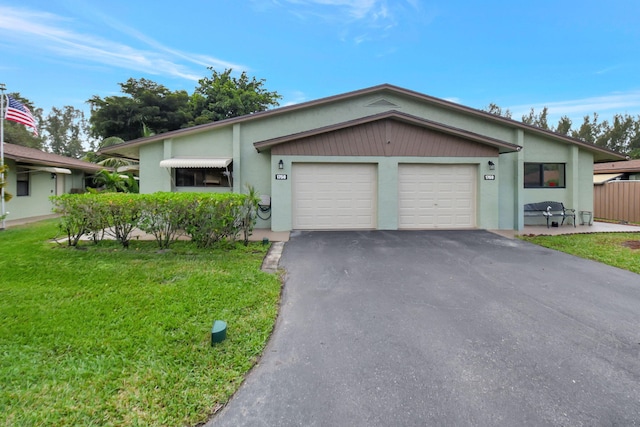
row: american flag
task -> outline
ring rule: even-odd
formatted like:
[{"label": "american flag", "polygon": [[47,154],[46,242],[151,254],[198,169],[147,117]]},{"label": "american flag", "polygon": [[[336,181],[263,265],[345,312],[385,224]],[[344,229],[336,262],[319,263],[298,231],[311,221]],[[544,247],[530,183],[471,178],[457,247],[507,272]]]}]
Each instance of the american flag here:
[{"label": "american flag", "polygon": [[5,115],[5,119],[20,123],[24,125],[33,129],[33,134],[38,137],[38,134],[35,120],[29,109],[24,105],[13,98],[7,94],[8,101],[8,105],[6,109]]}]

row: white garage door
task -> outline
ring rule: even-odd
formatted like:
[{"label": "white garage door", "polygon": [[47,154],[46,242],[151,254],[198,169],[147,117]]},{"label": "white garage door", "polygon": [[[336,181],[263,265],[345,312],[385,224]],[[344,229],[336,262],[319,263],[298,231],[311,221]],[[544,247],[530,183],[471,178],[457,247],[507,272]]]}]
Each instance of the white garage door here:
[{"label": "white garage door", "polygon": [[399,167],[399,229],[420,229],[443,228],[449,229],[462,228],[472,228],[476,226],[476,167],[471,165],[433,165],[403,164]]},{"label": "white garage door", "polygon": [[377,182],[376,166],[372,164],[301,164],[292,164],[293,229],[376,229],[376,204]]}]

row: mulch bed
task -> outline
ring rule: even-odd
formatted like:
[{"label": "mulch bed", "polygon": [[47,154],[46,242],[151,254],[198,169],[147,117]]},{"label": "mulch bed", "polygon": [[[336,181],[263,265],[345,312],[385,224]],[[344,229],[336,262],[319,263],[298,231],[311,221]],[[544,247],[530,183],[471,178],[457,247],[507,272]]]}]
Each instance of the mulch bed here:
[{"label": "mulch bed", "polygon": [[640,249],[640,240],[631,240],[623,242],[622,241],[622,245],[631,249]]}]

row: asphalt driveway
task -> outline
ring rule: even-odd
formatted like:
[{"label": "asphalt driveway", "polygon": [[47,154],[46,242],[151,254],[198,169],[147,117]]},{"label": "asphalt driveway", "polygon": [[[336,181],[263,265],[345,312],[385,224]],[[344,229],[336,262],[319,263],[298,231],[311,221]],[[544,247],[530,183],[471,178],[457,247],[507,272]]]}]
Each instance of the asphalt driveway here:
[{"label": "asphalt driveway", "polygon": [[286,245],[280,265],[287,270],[280,317],[273,336],[262,359],[231,402],[207,425],[214,426],[333,426],[516,425],[640,425],[640,276],[632,273],[482,231],[371,231],[363,232],[294,232]]}]

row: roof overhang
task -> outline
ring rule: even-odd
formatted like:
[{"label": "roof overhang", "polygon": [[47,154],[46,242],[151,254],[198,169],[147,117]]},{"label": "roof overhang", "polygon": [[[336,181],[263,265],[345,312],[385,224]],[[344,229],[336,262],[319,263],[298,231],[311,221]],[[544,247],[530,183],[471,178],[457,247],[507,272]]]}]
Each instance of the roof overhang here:
[{"label": "roof overhang", "polygon": [[171,168],[227,168],[232,161],[232,158],[172,158],[163,160],[160,163],[160,167]]},{"label": "roof overhang", "polygon": [[625,174],[622,173],[616,173],[612,174],[595,174],[593,177],[593,183],[597,185],[602,184],[606,182],[614,180]]},{"label": "roof overhang", "polygon": [[259,153],[274,146],[300,139],[329,132],[335,131],[367,123],[388,119],[395,120],[436,131],[460,137],[469,140],[498,148],[500,153],[515,152],[522,150],[521,146],[453,127],[394,110],[328,126],[322,127],[299,133],[284,136],[254,143],[254,146]]},{"label": "roof overhang", "polygon": [[39,166],[25,166],[24,168],[34,172],[46,172],[58,174],[68,174],[68,175],[72,174],[71,170],[66,168],[55,167]]}]

